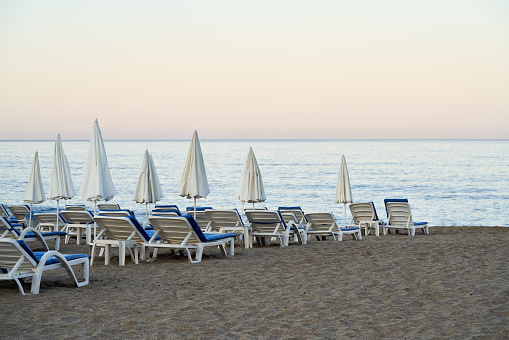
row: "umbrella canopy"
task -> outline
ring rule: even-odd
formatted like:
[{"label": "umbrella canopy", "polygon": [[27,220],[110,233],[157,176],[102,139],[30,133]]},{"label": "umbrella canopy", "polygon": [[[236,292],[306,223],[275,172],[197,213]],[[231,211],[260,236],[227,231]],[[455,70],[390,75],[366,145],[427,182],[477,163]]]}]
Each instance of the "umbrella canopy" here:
[{"label": "umbrella canopy", "polygon": [[31,204],[29,223],[28,226],[31,226],[32,212],[32,205],[41,203],[45,200],[43,187],[40,170],[39,160],[38,156],[38,152],[36,150],[33,162],[29,179],[25,193],[23,201],[27,203]]},{"label": "umbrella canopy", "polygon": [[90,141],[87,161],[84,174],[84,179],[82,184],[81,193],[82,199],[95,202],[103,200],[107,201],[113,198],[116,194],[109,168],[101,132],[96,118],[93,128]]},{"label": "umbrella canopy", "polygon": [[[50,183],[49,198],[57,201],[57,216],[59,212],[59,200],[62,199],[66,200],[70,199],[76,195],[75,189],[71,178],[70,171],[67,159],[65,155],[60,136],[58,133],[55,143],[54,154],[52,168],[52,173]],[[57,217],[57,224],[58,222],[58,215]]]},{"label": "umbrella canopy", "polygon": [[152,157],[146,149],[145,153],[134,195],[133,200],[139,203],[146,203],[146,218],[148,221],[148,204],[155,203],[163,198],[163,194],[154,163]]},{"label": "umbrella canopy", "polygon": [[346,203],[352,203],[352,196],[349,177],[348,170],[345,157],[346,156],[342,155],[340,170],[339,171],[337,185],[335,199],[335,203],[344,203],[344,210],[345,226],[346,224]]},{"label": "umbrella canopy", "polygon": [[196,198],[206,198],[210,191],[208,184],[203,157],[197,132],[195,129],[188,153],[184,169],[177,189],[181,197],[185,197],[189,199],[194,198],[195,216],[196,214]]},{"label": "umbrella canopy", "polygon": [[[97,208],[97,201],[103,200],[107,201],[113,198],[116,194],[109,168],[101,132],[98,125],[98,121],[96,118],[92,131],[89,147],[87,162],[85,167],[84,178],[81,190],[81,195],[83,200],[94,201],[94,216]],[[91,244],[91,237],[89,229],[87,227],[87,244]],[[94,238],[96,229],[94,228]]]},{"label": "umbrella canopy", "polygon": [[266,198],[264,187],[260,170],[255,156],[253,151],[251,147],[250,147],[249,151],[240,179],[236,195],[236,198],[243,202],[252,203],[254,208],[254,203],[259,202],[264,202]]}]

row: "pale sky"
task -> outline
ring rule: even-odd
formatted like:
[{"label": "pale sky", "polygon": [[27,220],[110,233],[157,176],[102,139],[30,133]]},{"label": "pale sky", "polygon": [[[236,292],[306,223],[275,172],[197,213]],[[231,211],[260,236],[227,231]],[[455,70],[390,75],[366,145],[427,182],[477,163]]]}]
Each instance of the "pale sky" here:
[{"label": "pale sky", "polygon": [[236,0],[140,1],[0,0],[0,139],[54,139],[59,132],[64,140],[89,138],[94,119],[98,118],[104,139],[190,139],[194,130],[198,130],[201,139],[261,139],[496,138],[509,139],[509,0],[440,0],[414,1],[272,0],[242,1]]}]

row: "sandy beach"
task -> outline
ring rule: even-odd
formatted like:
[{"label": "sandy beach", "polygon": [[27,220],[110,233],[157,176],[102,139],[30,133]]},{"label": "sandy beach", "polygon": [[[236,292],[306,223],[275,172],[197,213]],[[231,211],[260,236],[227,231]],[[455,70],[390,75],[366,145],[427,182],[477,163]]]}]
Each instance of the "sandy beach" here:
[{"label": "sandy beach", "polygon": [[[406,235],[369,236],[358,242],[348,238],[342,242],[324,241],[311,241],[306,245],[293,244],[283,249],[276,245],[246,249],[237,246],[234,257],[222,257],[218,249],[206,249],[203,261],[196,265],[162,250],[156,262],[135,264],[129,260],[125,267],[119,267],[116,254],[108,267],[99,258],[92,268],[90,285],[79,288],[74,287],[63,269],[44,273],[40,295],[22,296],[14,282],[0,282],[0,297],[4,307],[0,337],[4,339],[27,338],[204,338],[248,339],[369,338],[507,338],[509,333],[509,228],[489,227],[432,227],[429,235],[417,234],[414,238]],[[63,253],[84,253],[87,247],[68,244],[61,247]]]}]

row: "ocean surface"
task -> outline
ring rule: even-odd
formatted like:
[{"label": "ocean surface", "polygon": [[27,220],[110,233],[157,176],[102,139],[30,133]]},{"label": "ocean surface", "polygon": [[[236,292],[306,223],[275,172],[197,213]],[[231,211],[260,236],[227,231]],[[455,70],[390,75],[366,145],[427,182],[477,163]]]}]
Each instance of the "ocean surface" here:
[{"label": "ocean surface", "polygon": [[[239,178],[251,145],[260,167],[267,197],[267,201],[256,205],[274,208],[281,206],[301,206],[304,212],[333,212],[338,220],[344,220],[343,205],[333,203],[342,153],[346,157],[354,202],[373,201],[379,215],[385,217],[384,198],[408,198],[415,221],[427,221],[433,226],[509,226],[509,140],[328,140],[316,141],[300,140],[290,141],[284,140],[236,141],[200,140],[210,189],[208,198],[198,200],[198,205],[216,208],[242,208],[242,203],[235,199]],[[183,210],[194,202],[178,196],[177,189],[191,140],[185,141],[104,141],[110,169],[117,194],[111,201],[134,211],[140,220],[145,220],[145,205],[132,201],[145,149],[152,154],[164,195],[159,204],[176,204]],[[54,145],[54,141],[0,141],[0,204],[22,204],[35,152],[38,151],[42,178],[45,191],[48,195]],[[79,195],[89,146],[89,141],[63,141],[63,146],[70,166],[72,178],[77,194],[68,204],[86,204],[93,211],[93,203],[83,201]],[[35,212],[54,212],[57,204],[50,199],[33,207]]]}]

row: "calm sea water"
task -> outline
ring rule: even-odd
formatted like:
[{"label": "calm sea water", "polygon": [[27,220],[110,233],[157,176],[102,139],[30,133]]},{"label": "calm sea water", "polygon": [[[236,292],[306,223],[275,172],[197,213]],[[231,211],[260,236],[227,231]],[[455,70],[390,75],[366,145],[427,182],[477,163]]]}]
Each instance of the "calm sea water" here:
[{"label": "calm sea water", "polygon": [[[268,200],[263,205],[269,208],[298,205],[306,212],[332,211],[338,219],[343,220],[343,205],[333,203],[341,155],[346,154],[354,202],[373,201],[379,214],[385,216],[383,198],[409,198],[415,220],[426,221],[435,226],[483,225],[488,226],[509,226],[509,141],[378,140],[348,141],[341,140],[325,141],[214,141],[202,140],[201,144],[211,193],[207,198],[198,200],[199,205],[217,208],[241,208],[243,204],[235,199],[238,182],[250,145],[254,151],[260,166]],[[112,201],[133,210],[142,221],[145,217],[145,206],[132,200],[145,149],[152,153],[165,197],[160,203],[176,204],[182,209],[192,205],[192,201],[179,197],[176,190],[185,162],[190,141],[105,141],[105,146],[115,187],[118,193]],[[7,204],[22,204],[35,151],[39,151],[40,167],[46,195],[49,189],[54,141],[0,141],[0,202]],[[79,195],[89,145],[88,141],[64,141],[63,145],[71,170],[72,177],[78,196],[70,200],[69,204],[85,204]],[[36,212],[55,211],[55,201],[48,200],[33,207]],[[93,203],[87,202],[88,206],[93,210]]]}]

